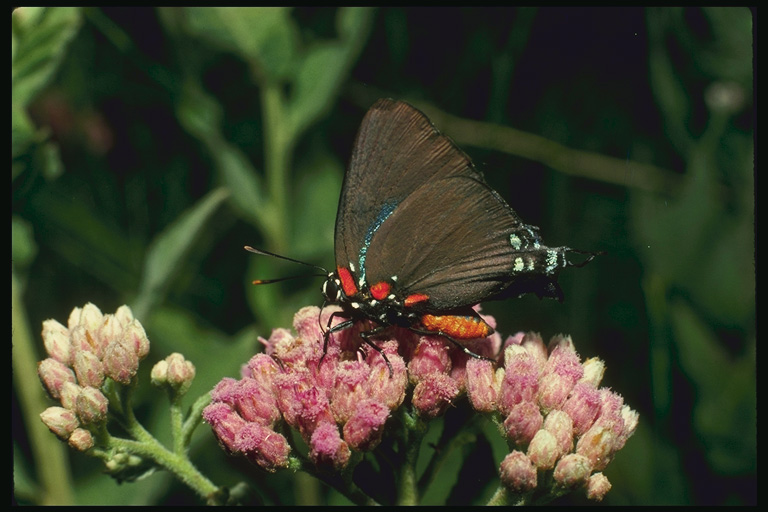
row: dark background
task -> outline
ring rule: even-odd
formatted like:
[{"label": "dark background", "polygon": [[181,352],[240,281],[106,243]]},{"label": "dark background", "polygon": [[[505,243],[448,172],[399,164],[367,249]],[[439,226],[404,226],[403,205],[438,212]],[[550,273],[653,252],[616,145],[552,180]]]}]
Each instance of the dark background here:
[{"label": "dark background", "polygon": [[[217,15],[188,9],[89,9],[61,13],[14,12],[12,216],[14,307],[33,334],[37,358],[42,360],[41,321],[50,317],[65,323],[71,309],[92,301],[106,313],[127,302],[148,330],[153,352],[141,369],[177,350],[195,363],[198,375],[189,400],[209,390],[222,376],[233,376],[275,326],[287,326],[299,306],[321,303],[319,278],[253,288],[250,280],[298,274],[305,269],[242,251],[246,243],[327,267],[333,266],[333,227],[340,186],[356,130],[367,108],[380,96],[411,101],[471,156],[488,181],[528,223],[539,226],[545,243],[607,253],[587,266],[561,274],[565,303],[529,297],[484,305],[504,335],[533,329],[547,338],[562,332],[572,336],[580,355],[606,361],[605,383],[641,414],[639,429],[605,472],[614,485],[604,504],[756,504],[753,17],[745,8],[390,8],[373,11],[319,8]],[[224,457],[204,424],[196,434],[192,459],[220,485],[250,479],[264,503],[346,503],[334,492],[290,474],[265,475]],[[88,504],[196,503],[194,495],[164,474],[121,487],[102,475],[97,460],[62,450],[72,468],[72,495],[52,501]],[[28,431],[37,414],[25,412],[18,386],[38,386],[36,376],[23,380],[14,355],[13,439],[16,500],[37,504],[39,460],[35,460]],[[139,391],[140,418],[161,429],[167,421],[147,390]],[[476,489],[461,499],[480,504],[485,482],[456,481],[458,468],[440,486]],[[41,72],[39,67],[23,68],[37,49],[51,68],[40,82],[21,79]],[[581,497],[566,497],[561,503],[586,503]],[[495,479],[493,468],[477,471]]]}]

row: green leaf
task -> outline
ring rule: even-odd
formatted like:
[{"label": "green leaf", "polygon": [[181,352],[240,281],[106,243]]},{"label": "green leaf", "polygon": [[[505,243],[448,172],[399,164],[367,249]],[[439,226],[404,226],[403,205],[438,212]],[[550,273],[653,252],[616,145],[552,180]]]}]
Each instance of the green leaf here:
[{"label": "green leaf", "polygon": [[63,59],[69,44],[79,29],[81,22],[81,9],[72,7],[50,7],[43,10],[32,8],[18,8],[12,12],[12,100],[15,104],[25,106],[47,85]]},{"label": "green leaf", "polygon": [[752,471],[756,468],[756,397],[755,390],[756,368],[754,343],[750,343],[742,357],[732,358],[722,347],[718,338],[705,322],[683,301],[676,301],[672,306],[672,321],[681,364],[698,391],[694,412],[694,425],[710,462],[718,471],[730,474],[740,474]]},{"label": "green leaf", "polygon": [[34,239],[33,228],[30,223],[15,214],[12,218],[12,260],[16,269],[25,268],[30,265],[37,253],[38,249]]},{"label": "green leaf", "polygon": [[263,229],[270,223],[270,207],[264,194],[262,182],[251,162],[243,152],[225,139],[221,132],[221,124],[223,115],[221,106],[213,97],[202,90],[198,84],[189,82],[184,86],[177,102],[176,109],[178,119],[188,132],[204,144],[214,162],[215,168],[230,193],[232,202],[240,211],[246,219]]},{"label": "green leaf", "polygon": [[229,195],[225,189],[215,189],[184,213],[160,234],[155,239],[148,250],[139,295],[136,300],[136,316],[140,317],[146,313],[152,304],[157,302],[161,294],[175,276],[177,271],[182,267],[181,262],[192,249],[195,241],[219,206]]},{"label": "green leaf", "polygon": [[239,54],[248,61],[256,64],[267,79],[277,80],[285,76],[291,68],[297,44],[297,30],[290,16],[290,8],[282,7],[209,7],[205,8],[187,8],[186,13],[191,30],[218,45]]},{"label": "green leaf", "polygon": [[346,36],[337,41],[320,43],[308,49],[304,55],[294,78],[293,94],[288,106],[288,121],[289,131],[296,137],[329,110],[341,85],[347,78],[348,72],[359,53],[370,26],[372,10],[361,8],[345,8],[340,10],[337,21],[342,35]]}]

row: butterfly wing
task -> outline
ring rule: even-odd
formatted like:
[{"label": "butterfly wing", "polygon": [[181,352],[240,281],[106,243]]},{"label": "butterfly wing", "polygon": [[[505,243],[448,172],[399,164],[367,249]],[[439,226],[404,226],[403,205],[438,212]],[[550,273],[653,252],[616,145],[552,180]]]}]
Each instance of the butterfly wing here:
[{"label": "butterfly wing", "polygon": [[392,283],[401,299],[415,293],[429,297],[415,305],[416,309],[439,312],[472,305],[497,295],[519,295],[535,291],[540,296],[561,298],[561,292],[555,281],[556,273],[568,264],[565,258],[568,248],[549,248],[542,245],[535,227],[524,224],[508,204],[486,184],[469,159],[451,140],[438,132],[424,114],[407,104],[390,100],[379,100],[369,111],[362,123],[342,190],[336,224],[336,265],[348,268],[357,275],[360,287],[384,281]]},{"label": "butterfly wing", "polygon": [[348,170],[345,176],[338,208],[335,231],[336,265],[346,267],[352,263],[353,269],[365,268],[366,251],[374,232],[405,198],[424,184],[439,178],[476,174],[469,158],[447,138],[438,132],[424,114],[407,104],[387,99],[380,99],[367,112],[359,130]]},{"label": "butterfly wing", "polygon": [[369,253],[377,255],[368,259],[367,268],[368,282],[391,281],[394,275],[397,293],[403,297],[413,294],[424,294],[430,298],[416,307],[426,311],[441,311],[473,305],[501,293],[514,284],[515,295],[536,291],[543,296],[558,296],[559,288],[547,289],[546,284],[553,280],[542,271],[550,264],[552,273],[559,269],[558,262],[552,261],[552,251],[560,251],[542,246],[535,228],[525,225],[501,197],[481,180],[466,176],[455,176],[427,182],[403,200],[375,233],[370,244]]}]

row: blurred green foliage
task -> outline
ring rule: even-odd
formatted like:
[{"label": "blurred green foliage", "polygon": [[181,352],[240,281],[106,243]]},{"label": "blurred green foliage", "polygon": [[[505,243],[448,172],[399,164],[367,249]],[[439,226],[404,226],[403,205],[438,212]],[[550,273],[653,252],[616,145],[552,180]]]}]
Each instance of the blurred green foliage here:
[{"label": "blurred green foliage", "polygon": [[[46,403],[33,368],[44,352],[38,333],[44,318],[66,319],[70,310],[91,300],[107,313],[128,302],[148,330],[153,350],[142,371],[173,351],[182,352],[197,365],[198,377],[189,396],[204,394],[223,376],[233,376],[275,326],[288,326],[298,306],[320,303],[319,280],[302,279],[270,286],[250,287],[250,280],[303,272],[288,263],[246,254],[242,245],[261,247],[327,267],[332,266],[333,225],[339,189],[356,130],[366,108],[382,95],[411,101],[470,154],[491,183],[528,222],[539,226],[546,243],[608,252],[587,267],[561,275],[565,304],[528,298],[485,305],[505,334],[521,330],[572,334],[580,354],[607,360],[606,382],[641,414],[640,430],[606,471],[613,485],[608,504],[755,504],[756,472],[753,15],[747,8],[707,8],[499,9],[217,8],[18,8],[12,14],[12,214],[14,391],[12,409],[15,499],[20,503],[134,504],[197,502],[192,493],[162,474],[122,487],[102,475],[97,461],[69,452],[41,427],[37,415]],[[217,483],[227,486],[244,479],[253,485],[255,500],[268,504],[346,503],[337,493],[292,474],[265,475],[221,453],[206,426],[197,431],[192,458]],[[482,503],[504,447],[491,430],[468,441],[465,457],[449,457],[424,503]],[[145,385],[138,414],[153,431],[167,431],[167,413]],[[478,131],[442,118],[449,113],[456,119],[477,120]],[[71,467],[70,480],[50,468]],[[583,503],[573,496],[561,503]]]}]

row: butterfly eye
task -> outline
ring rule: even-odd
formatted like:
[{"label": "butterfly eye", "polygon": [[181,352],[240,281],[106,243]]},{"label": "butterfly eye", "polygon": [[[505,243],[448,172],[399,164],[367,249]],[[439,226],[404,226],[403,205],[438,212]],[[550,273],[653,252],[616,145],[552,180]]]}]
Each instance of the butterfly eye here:
[{"label": "butterfly eye", "polygon": [[325,282],[324,282],[322,291],[324,296],[327,301],[332,302],[337,302],[341,299],[341,295],[340,286],[338,280],[331,273]]}]

